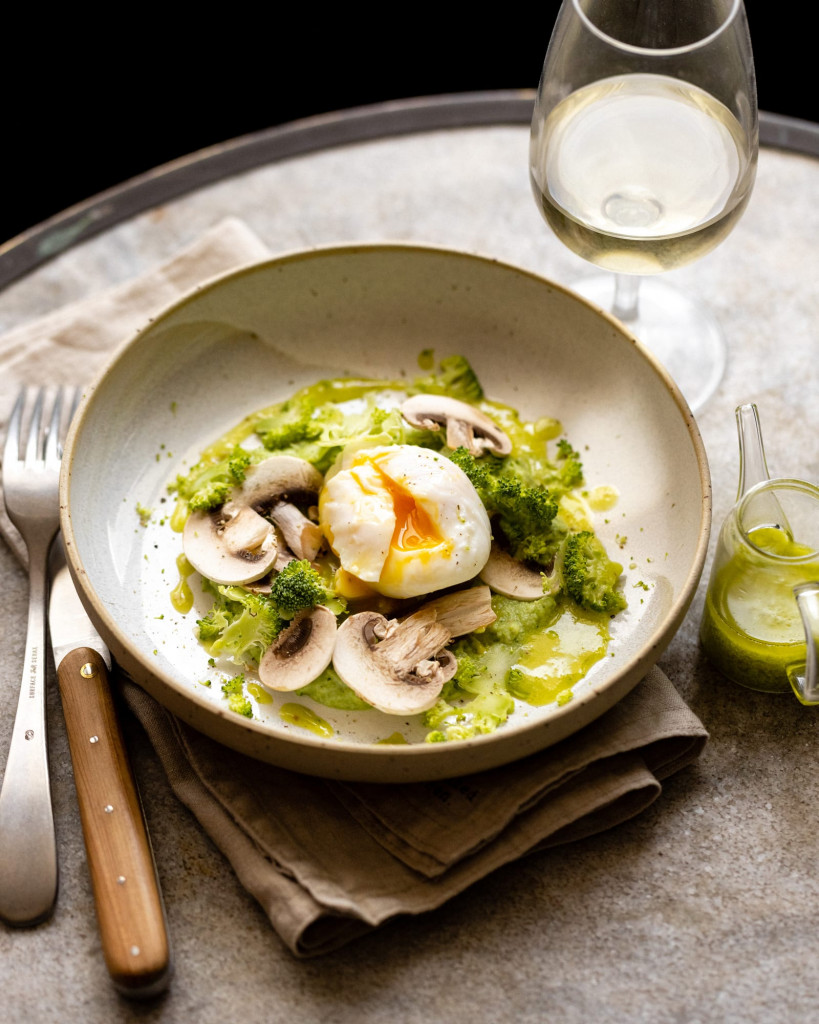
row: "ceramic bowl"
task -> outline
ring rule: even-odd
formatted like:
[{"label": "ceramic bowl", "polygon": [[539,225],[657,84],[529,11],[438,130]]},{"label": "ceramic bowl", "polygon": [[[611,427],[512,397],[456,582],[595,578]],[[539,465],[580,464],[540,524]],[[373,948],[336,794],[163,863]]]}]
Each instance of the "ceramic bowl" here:
[{"label": "ceramic bowl", "polygon": [[[84,396],[67,441],[62,478],[62,524],[70,566],[87,610],[120,667],[180,719],[231,748],[285,768],[325,777],[386,782],[431,780],[483,770],[532,754],[584,727],[623,697],[658,660],[686,614],[702,572],[710,531],[711,495],[706,454],[692,414],[667,374],[620,324],[563,287],[513,266],[457,251],[403,244],[363,244],[298,252],[262,262],[209,281],[163,312],[124,344]],[[325,738],[282,720],[281,699],[311,701],[286,694],[258,707],[252,721],[228,710],[219,688],[200,685],[211,671],[194,634],[196,611],[180,616],[170,602],[182,540],[166,524],[168,482],[196,460],[200,450],[244,416],[324,377],[352,374],[390,378],[418,375],[419,352],[432,348],[438,357],[456,353],[468,356],[490,398],[516,406],[526,418],[556,417],[582,456],[588,484],[616,487],[620,500],[595,525],[608,550],[624,564],[628,610],[615,618],[609,656],[594,666],[567,704],[521,709],[493,734],[459,742],[424,743],[421,734],[402,746],[376,742],[397,727],[378,711],[338,712],[314,706],[334,732]],[[148,526],[140,525],[139,507],[154,510]]]}]

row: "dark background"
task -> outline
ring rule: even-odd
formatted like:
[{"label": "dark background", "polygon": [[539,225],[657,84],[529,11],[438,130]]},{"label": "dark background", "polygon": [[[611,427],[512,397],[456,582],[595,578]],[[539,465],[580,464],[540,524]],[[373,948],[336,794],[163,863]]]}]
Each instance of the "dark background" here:
[{"label": "dark background", "polygon": [[[536,88],[559,1],[547,0],[531,10],[512,5],[487,18],[470,6],[394,7],[384,14],[326,13],[305,6],[304,13],[268,8],[252,13],[242,5],[220,5],[209,18],[198,9],[109,9],[112,26],[73,8],[71,16],[24,12],[22,32],[5,33],[4,188],[0,243],[73,205],[143,172],[206,147],[296,119],[388,100],[483,90]],[[754,49],[760,110],[819,122],[813,33],[784,18],[785,6],[757,1],[746,4]]]}]

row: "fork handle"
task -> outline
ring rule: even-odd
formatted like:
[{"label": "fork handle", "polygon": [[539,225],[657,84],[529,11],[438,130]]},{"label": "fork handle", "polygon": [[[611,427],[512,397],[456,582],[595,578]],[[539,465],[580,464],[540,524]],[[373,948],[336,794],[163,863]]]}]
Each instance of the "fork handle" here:
[{"label": "fork handle", "polygon": [[45,552],[29,549],[29,607],[23,672],[17,708],[0,796],[0,917],[8,924],[21,927],[37,924],[51,916],[57,898],[58,864],[48,765],[46,714],[46,634],[45,607],[47,584]]},{"label": "fork handle", "polygon": [[165,989],[172,970],[165,916],[151,847],[138,793],[110,689],[106,664],[100,655],[92,648],[79,648],[66,654],[59,663],[57,673],[74,773],[74,777],[104,957],[113,983],[122,994],[136,998],[154,995]]}]

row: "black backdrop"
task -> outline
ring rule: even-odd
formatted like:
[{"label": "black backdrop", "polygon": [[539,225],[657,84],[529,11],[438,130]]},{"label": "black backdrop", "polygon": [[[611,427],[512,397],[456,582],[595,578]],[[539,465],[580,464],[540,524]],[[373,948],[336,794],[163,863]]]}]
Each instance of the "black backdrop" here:
[{"label": "black backdrop", "polygon": [[[426,10],[407,5],[379,14],[321,13],[311,8],[251,12],[242,4],[214,8],[211,15],[169,4],[162,8],[107,8],[106,21],[73,8],[70,14],[45,14],[42,7],[21,13],[21,29],[5,32],[4,189],[0,243],[70,206],[145,171],[208,146],[303,117],[387,100],[483,90],[535,88],[559,1],[546,0],[531,11],[516,5],[479,19],[476,8],[443,4]],[[806,25],[785,24],[781,14],[795,6],[754,0],[746,5],[754,47],[760,110],[819,122],[819,104],[812,36]]]}]

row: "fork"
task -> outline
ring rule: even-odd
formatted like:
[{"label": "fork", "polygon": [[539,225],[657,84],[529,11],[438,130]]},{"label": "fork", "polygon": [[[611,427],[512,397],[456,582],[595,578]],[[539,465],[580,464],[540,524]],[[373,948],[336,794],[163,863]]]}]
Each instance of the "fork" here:
[{"label": "fork", "polygon": [[[32,406],[28,388],[20,391],[10,419],[3,455],[2,480],[7,514],[27,546],[29,566],[29,606],[23,672],[17,708],[0,796],[0,918],[15,926],[35,925],[51,916],[57,896],[58,865],[48,766],[46,717],[46,613],[48,554],[59,528],[59,480],[62,450],[62,423],[70,392],[60,388],[52,401],[46,388],[38,389]],[[20,452],[21,428],[26,417],[30,423],[24,452]]]}]

